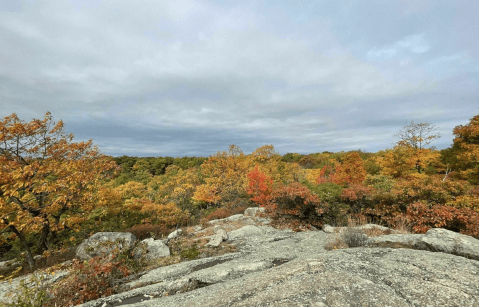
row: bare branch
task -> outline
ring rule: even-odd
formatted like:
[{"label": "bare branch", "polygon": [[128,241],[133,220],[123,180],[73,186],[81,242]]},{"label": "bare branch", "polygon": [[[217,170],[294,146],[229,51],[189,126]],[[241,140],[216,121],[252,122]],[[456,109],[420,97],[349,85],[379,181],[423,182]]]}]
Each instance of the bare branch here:
[{"label": "bare branch", "polygon": [[427,145],[437,139],[441,137],[439,133],[434,133],[437,129],[437,127],[429,123],[421,123],[415,124],[412,120],[410,125],[406,125],[394,136],[400,140],[395,144],[402,146],[411,146],[417,149],[423,149]]}]

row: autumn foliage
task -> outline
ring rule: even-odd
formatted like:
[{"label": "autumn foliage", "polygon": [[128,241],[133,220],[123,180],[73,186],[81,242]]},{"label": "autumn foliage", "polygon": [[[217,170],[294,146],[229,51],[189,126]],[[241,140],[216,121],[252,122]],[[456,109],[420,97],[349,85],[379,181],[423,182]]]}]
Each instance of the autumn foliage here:
[{"label": "autumn foliage", "polygon": [[272,178],[268,176],[264,173],[260,171],[257,165],[252,171],[247,174],[248,179],[249,179],[248,183],[248,187],[247,191],[250,196],[251,194],[251,200],[256,203],[260,206],[264,206],[270,203],[272,199],[273,183]]},{"label": "autumn foliage", "polygon": [[96,257],[87,261],[73,260],[71,267],[74,273],[70,275],[52,290],[54,298],[47,306],[74,306],[96,299],[109,296],[118,292],[118,286],[114,286],[113,283],[117,279],[126,277],[130,274],[130,270],[125,264],[125,260],[116,259],[110,260],[104,259],[100,257]]},{"label": "autumn foliage", "polygon": [[[320,227],[326,223],[341,226],[347,223],[348,218],[354,217],[394,227],[402,221],[407,221],[413,232],[422,233],[433,227],[441,227],[479,238],[479,115],[471,119],[469,124],[455,127],[453,147],[443,150],[425,147],[439,137],[432,125],[425,123],[407,125],[398,135],[400,139],[392,148],[373,153],[358,151],[333,153],[325,152],[305,155],[292,153],[281,156],[272,145],[264,145],[246,155],[236,144],[207,158],[147,158],[125,157],[115,158],[120,168],[108,157],[101,155],[91,141],[74,143],[73,136],[64,134],[62,121],[55,124],[48,112],[43,120],[35,119],[28,123],[21,121],[14,113],[0,121],[0,249],[5,242],[15,249],[25,251],[29,262],[33,263],[33,254],[68,245],[72,246],[97,231],[129,231],[141,238],[166,235],[170,229],[230,216],[252,206],[264,207],[274,226],[294,225],[294,230],[301,230],[300,224]],[[117,290],[110,285],[113,279],[126,277],[129,273],[126,263],[118,259],[97,260],[87,263],[73,262],[73,267],[79,275],[72,279],[66,280],[64,284],[78,290],[76,294],[64,287],[56,289],[56,295],[67,305],[111,294]]]},{"label": "autumn foliage", "polygon": [[453,131],[455,136],[453,148],[453,152],[456,154],[456,158],[453,164],[459,170],[462,177],[474,184],[479,184],[479,115],[476,115],[471,119],[469,124],[457,126]]},{"label": "autumn foliage", "polygon": [[49,112],[43,120],[35,119],[28,123],[22,121],[14,114],[5,118],[0,123],[0,231],[7,231],[19,238],[27,255],[29,266],[33,266],[32,254],[25,238],[27,234],[38,234],[37,248],[40,252],[47,248],[52,235],[66,228],[79,229],[80,223],[84,220],[91,209],[95,207],[94,194],[102,179],[112,174],[116,167],[115,163],[100,154],[90,141],[76,143],[72,142],[74,136],[64,134],[62,120],[55,124]]},{"label": "autumn foliage", "polygon": [[268,212],[272,212],[276,215],[292,215],[301,218],[306,218],[312,215],[321,215],[325,212],[325,208],[321,206],[321,202],[318,196],[311,193],[311,191],[299,183],[294,183],[280,187],[274,191],[272,197],[274,201],[266,206]]},{"label": "autumn foliage", "polygon": [[357,152],[352,152],[346,156],[342,162],[336,161],[331,161],[321,169],[317,175],[316,183],[318,184],[326,182],[330,182],[341,185],[354,184],[358,184],[362,182],[365,178],[367,174],[364,162],[360,156]]}]

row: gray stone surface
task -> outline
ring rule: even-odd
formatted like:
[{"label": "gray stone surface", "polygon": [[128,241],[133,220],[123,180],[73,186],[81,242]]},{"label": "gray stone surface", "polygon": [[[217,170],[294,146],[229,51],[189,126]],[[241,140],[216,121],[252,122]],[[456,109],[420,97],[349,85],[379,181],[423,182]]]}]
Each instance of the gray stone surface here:
[{"label": "gray stone surface", "polygon": [[134,306],[152,307],[157,306],[365,306],[390,307],[406,306],[479,306],[479,265],[477,261],[457,257],[449,254],[403,249],[379,248],[355,248],[357,249],[339,250],[321,254],[309,259],[299,258],[280,266],[252,273],[233,279],[184,293],[153,299]]},{"label": "gray stone surface", "polygon": [[335,227],[332,226],[327,224],[324,224],[323,227],[323,231],[326,233],[334,233],[335,231]]},{"label": "gray stone surface", "polygon": [[233,215],[224,219],[227,221],[236,221],[244,219],[246,217],[242,214],[235,214],[237,215]]},{"label": "gray stone surface", "polygon": [[144,257],[145,259],[150,260],[170,256],[170,252],[169,247],[160,240],[155,240],[152,238],[142,240],[139,245],[135,248],[134,253],[136,258]]},{"label": "gray stone surface", "polygon": [[245,224],[254,224],[261,223],[266,224],[271,222],[271,220],[267,218],[253,217],[248,216],[241,214],[237,214],[235,215],[221,219],[217,219],[209,221],[208,220],[208,224],[212,225],[225,223],[239,221]]},{"label": "gray stone surface", "polygon": [[[29,273],[29,275],[15,278],[10,281],[5,281],[0,283],[0,302],[4,302],[9,303],[15,298],[8,295],[12,293],[18,293],[18,286],[20,285],[20,281],[24,280],[27,287],[32,287],[32,288],[37,286],[37,284],[33,283],[32,279],[33,275]],[[46,286],[62,279],[70,272],[64,271],[60,271],[53,274],[48,274],[43,272],[39,273],[35,273],[39,278],[41,277],[43,278],[42,285]]]},{"label": "gray stone surface", "polygon": [[257,224],[262,225],[267,225],[271,223],[271,219],[267,218],[255,217],[252,218]]},{"label": "gray stone surface", "polygon": [[227,232],[223,229],[219,229],[215,232],[216,236],[215,234],[206,245],[206,246],[217,247],[225,240],[228,238]]},{"label": "gray stone surface", "polygon": [[251,208],[247,208],[244,213],[244,216],[254,217],[257,213],[263,213],[265,212],[265,208],[263,207],[249,207]]},{"label": "gray stone surface", "polygon": [[452,254],[461,256],[472,259],[479,260],[479,240],[472,237],[444,229],[437,228],[433,228],[426,233],[416,245],[416,249],[421,249]]},{"label": "gray stone surface", "polygon": [[89,238],[83,241],[78,247],[76,251],[76,255],[79,259],[84,260],[88,260],[96,256],[102,256],[107,255],[117,246],[121,249],[128,249],[132,247],[136,241],[136,238],[133,234],[125,232],[100,232],[93,235]]},{"label": "gray stone surface", "polygon": [[429,230],[426,234],[398,234],[368,238],[367,245],[371,247],[411,248],[421,250],[446,253],[464,257],[471,259],[479,260],[479,240],[472,237],[444,229],[434,228]]},{"label": "gray stone surface", "polygon": [[367,224],[355,227],[334,227],[330,225],[325,224],[323,227],[323,231],[327,233],[342,233],[350,229],[372,230],[374,229],[379,231],[388,232],[393,233],[391,234],[397,233],[397,231],[393,229],[383,226],[375,224]]},{"label": "gray stone surface", "polygon": [[193,260],[155,269],[145,273],[135,280],[122,285],[122,293],[79,305],[83,307],[118,306],[138,307],[146,306],[379,306],[479,306],[479,262],[473,257],[479,250],[476,239],[440,229],[433,229],[423,235],[392,235],[370,238],[366,241],[369,246],[329,251],[323,247],[338,234],[320,231],[294,232],[288,229],[280,230],[269,226],[249,225],[227,232],[230,226],[223,221],[214,227],[214,234],[211,239],[220,236],[228,243],[238,246],[238,252],[214,257]]},{"label": "gray stone surface", "polygon": [[131,289],[161,282],[168,280],[173,280],[180,279],[193,272],[211,267],[220,263],[225,262],[242,257],[242,253],[232,253],[215,257],[213,257],[193,260],[172,265],[158,268],[150,271],[134,281],[128,283],[124,285],[124,289]]},{"label": "gray stone surface", "polygon": [[[238,245],[239,252],[216,257],[195,260],[154,270],[125,285],[125,289],[132,289],[121,294],[124,299],[140,295],[149,295],[152,299],[132,304],[128,307],[147,306],[424,306],[475,306],[479,304],[479,261],[449,254],[402,248],[363,247],[329,251],[323,248],[335,234],[328,234],[322,231],[294,232],[288,229],[279,230],[269,226],[248,225],[229,232],[227,242]],[[428,235],[390,235],[379,237],[384,242],[395,242],[414,247],[410,242],[412,236],[415,243]],[[440,231],[431,231],[429,236],[436,237],[443,235],[454,236]],[[83,307],[95,307],[100,306],[92,303]],[[216,233],[224,231],[221,227],[216,227]],[[472,249],[475,241],[467,241]],[[101,302],[107,302],[108,297]]]},{"label": "gray stone surface", "polygon": [[182,229],[178,229],[169,234],[167,238],[169,239],[167,240],[171,240],[177,238],[182,235],[183,232]]}]

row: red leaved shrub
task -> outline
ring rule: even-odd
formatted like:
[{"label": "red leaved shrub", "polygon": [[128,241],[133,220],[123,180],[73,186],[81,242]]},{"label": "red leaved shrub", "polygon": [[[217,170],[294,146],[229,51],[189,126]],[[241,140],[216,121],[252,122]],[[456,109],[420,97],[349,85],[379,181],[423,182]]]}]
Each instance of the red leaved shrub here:
[{"label": "red leaved shrub", "polygon": [[82,303],[117,293],[117,286],[113,284],[115,280],[125,277],[129,275],[129,270],[124,260],[107,259],[96,257],[87,262],[76,259],[72,261],[72,272],[69,277],[63,280],[52,290],[54,298],[48,302],[47,306],[75,306]]},{"label": "red leaved shrub", "polygon": [[461,209],[445,205],[429,205],[425,203],[416,202],[408,206],[406,216],[413,226],[412,229],[416,232],[423,233],[432,228],[442,228],[458,232],[475,237],[479,237],[479,213],[469,208],[463,208]]},{"label": "red leaved shrub", "polygon": [[273,216],[289,215],[304,219],[305,218],[316,217],[324,214],[327,208],[324,204],[322,204],[318,196],[314,194],[307,188],[299,183],[295,182],[285,186],[283,186],[273,191],[272,196],[272,202],[264,206],[267,213],[269,213]]},{"label": "red leaved shrub", "polygon": [[360,213],[362,209],[369,205],[372,201],[373,189],[369,187],[362,184],[350,184],[347,188],[343,189],[340,196],[341,200],[348,204],[350,208],[351,213]]}]

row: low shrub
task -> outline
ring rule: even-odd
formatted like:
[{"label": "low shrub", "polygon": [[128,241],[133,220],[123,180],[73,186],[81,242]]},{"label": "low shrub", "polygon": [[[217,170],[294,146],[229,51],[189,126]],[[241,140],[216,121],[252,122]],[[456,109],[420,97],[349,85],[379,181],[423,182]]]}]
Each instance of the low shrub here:
[{"label": "low shrub", "polygon": [[354,227],[347,227],[341,234],[341,238],[344,243],[349,247],[360,247],[365,245],[368,238],[368,236],[362,229]]},{"label": "low shrub", "polygon": [[141,240],[152,237],[154,238],[163,236],[167,234],[168,234],[168,228],[164,225],[142,224],[138,224],[140,225],[135,225],[132,227],[128,229],[124,230],[124,232],[129,232],[135,235],[138,239],[139,240]]},{"label": "low shrub", "polygon": [[332,240],[328,240],[330,241],[323,247],[327,250],[342,249],[348,248],[349,247],[339,235],[335,235]]},{"label": "low shrub", "polygon": [[196,245],[196,244],[190,248],[185,249],[180,252],[180,255],[182,259],[184,259],[193,260],[197,258],[200,253]]},{"label": "low shrub", "polygon": [[469,208],[457,208],[445,205],[431,205],[426,203],[418,202],[408,206],[406,216],[411,222],[413,231],[419,233],[424,233],[431,228],[442,228],[461,233],[478,238],[479,236],[479,213]]},{"label": "low shrub", "polygon": [[125,260],[117,260],[109,258],[95,257],[88,261],[81,261],[76,259],[71,263],[72,271],[68,277],[56,284],[52,290],[53,298],[46,306],[48,307],[59,306],[75,306],[91,300],[109,296],[118,292],[118,286],[114,284],[115,280],[128,276],[130,272],[128,267],[125,264]]},{"label": "low shrub", "polygon": [[299,183],[296,182],[280,188],[273,191],[272,197],[273,199],[271,204],[265,205],[265,210],[275,217],[283,215],[291,215],[303,219],[320,216],[327,210],[325,204],[321,202],[318,196],[314,194],[307,188]]},{"label": "low shrub", "polygon": [[219,219],[226,218],[234,214],[233,210],[226,208],[219,208],[209,214],[204,218],[208,221],[210,221],[215,219]]}]

